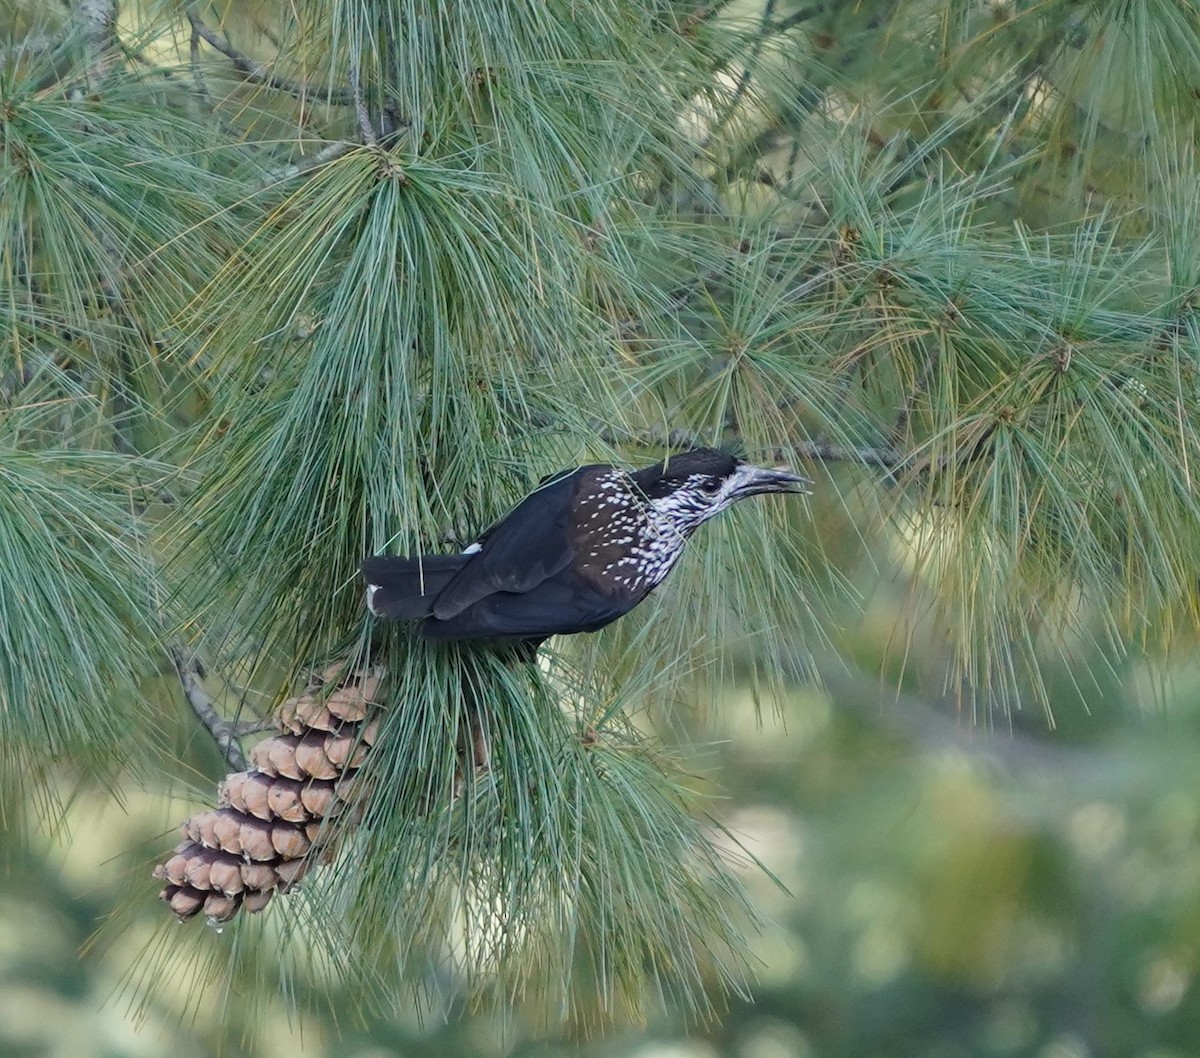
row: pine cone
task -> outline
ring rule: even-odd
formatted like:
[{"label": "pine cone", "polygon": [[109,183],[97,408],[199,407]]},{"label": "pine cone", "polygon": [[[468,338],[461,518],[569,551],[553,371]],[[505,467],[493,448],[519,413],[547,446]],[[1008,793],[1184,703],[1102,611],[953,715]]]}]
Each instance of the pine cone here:
[{"label": "pine cone", "polygon": [[377,695],[381,676],[366,671],[344,675],[340,666],[327,669],[299,696],[284,702],[278,719],[285,732],[256,743],[251,752],[252,770],[227,775],[218,788],[218,807],[195,814],[180,826],[183,839],[169,859],[155,867],[154,876],[167,882],[160,895],[181,920],[202,913],[213,922],[228,922],[239,910],[260,911],[276,892],[285,892],[299,882],[313,863],[331,855],[331,844],[337,833],[336,818],[352,801],[357,772],[379,732]]}]

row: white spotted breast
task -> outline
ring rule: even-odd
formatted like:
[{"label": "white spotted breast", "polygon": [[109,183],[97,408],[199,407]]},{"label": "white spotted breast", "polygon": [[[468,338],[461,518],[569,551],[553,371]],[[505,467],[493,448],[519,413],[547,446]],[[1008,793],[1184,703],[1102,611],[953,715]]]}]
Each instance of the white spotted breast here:
[{"label": "white spotted breast", "polygon": [[640,598],[664,579],[682,553],[686,542],[686,534],[678,529],[667,511],[661,511],[640,491],[627,473],[613,468],[595,468],[581,478],[576,494],[570,528],[578,573],[588,583],[610,597]]}]

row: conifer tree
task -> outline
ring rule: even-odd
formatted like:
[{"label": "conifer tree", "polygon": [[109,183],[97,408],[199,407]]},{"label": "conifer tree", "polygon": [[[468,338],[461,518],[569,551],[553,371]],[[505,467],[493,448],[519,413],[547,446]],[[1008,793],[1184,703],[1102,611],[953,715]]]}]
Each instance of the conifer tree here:
[{"label": "conifer tree", "polygon": [[[1200,296],[1195,109],[1200,60],[1197,12],[1171,0],[967,4],[946,0],[841,4],[387,0],[238,4],[78,0],[7,4],[0,72],[0,737],[5,783],[51,799],[64,782],[158,781],[176,741],[150,689],[167,672],[238,774],[257,731],[318,716],[322,694],[372,681],[363,714],[321,721],[356,725],[355,795],[308,836],[324,865],[257,922],[237,922],[248,943],[331,963],[388,991],[429,982],[438,966],[469,994],[539,994],[579,1017],[639,1008],[653,995],[696,1004],[743,979],[742,935],[755,916],[728,862],[735,846],[690,780],[680,714],[739,678],[769,696],[815,670],[840,644],[828,616],[847,566],[895,561],[915,603],[898,652],[928,659],[911,677],[981,719],[1044,700],[1040,661],[1098,642],[1112,659],[1194,638],[1200,528],[1192,469],[1200,465],[1195,394]],[[550,643],[536,666],[515,668],[484,650],[431,647],[406,626],[369,622],[355,570],[364,554],[456,549],[549,473],[589,460],[638,464],[696,444],[735,446],[752,458],[787,461],[819,481],[810,507],[737,509],[708,533],[654,601],[599,635]],[[188,857],[163,871],[178,885]]]}]

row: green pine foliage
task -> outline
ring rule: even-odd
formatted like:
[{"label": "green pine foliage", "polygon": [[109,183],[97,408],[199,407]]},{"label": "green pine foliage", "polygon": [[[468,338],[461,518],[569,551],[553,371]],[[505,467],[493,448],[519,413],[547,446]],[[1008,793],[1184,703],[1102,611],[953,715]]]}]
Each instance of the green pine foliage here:
[{"label": "green pine foliage", "polygon": [[[225,683],[230,707],[266,712],[327,658],[350,656],[386,667],[386,724],[367,769],[375,793],[332,867],[270,912],[255,939],[337,965],[386,997],[400,981],[419,991],[440,967],[471,997],[539,997],[556,1014],[606,1017],[662,997],[698,1009],[746,973],[739,932],[755,920],[703,791],[687,778],[686,710],[744,679],[768,702],[835,651],[864,567],[901,581],[913,618],[896,636],[899,679],[987,720],[1048,701],[1041,664],[1097,647],[1110,660],[1192,644],[1197,628],[1200,308],[1194,98],[1200,79],[1200,18],[1174,0],[814,3],[353,2],[237,5],[174,0],[127,6],[80,0],[70,5],[4,4],[0,78],[0,726],[5,785],[21,772],[61,784],[161,754],[170,740],[141,701],[149,677],[184,643]],[[461,547],[548,472],[590,459],[648,463],[672,446],[734,444],[754,460],[792,462],[819,479],[811,506],[761,503],[710,526],[655,601],[596,637],[554,644],[541,667],[506,667],[479,650],[439,648],[365,622],[356,565],[366,553]],[[464,730],[486,728],[489,769],[463,778]]]}]

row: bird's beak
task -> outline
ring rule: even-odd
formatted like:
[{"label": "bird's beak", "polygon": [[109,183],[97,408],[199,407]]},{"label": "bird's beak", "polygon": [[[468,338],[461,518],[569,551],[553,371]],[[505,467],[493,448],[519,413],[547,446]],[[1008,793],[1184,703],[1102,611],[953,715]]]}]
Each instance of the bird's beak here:
[{"label": "bird's beak", "polygon": [[790,468],[784,467],[765,468],[745,465],[738,468],[736,472],[739,479],[734,491],[737,498],[764,493],[810,493],[811,480],[795,473]]}]

